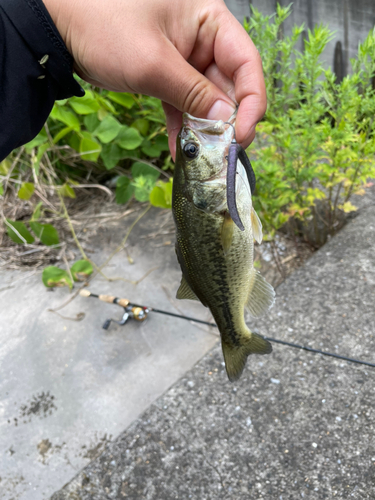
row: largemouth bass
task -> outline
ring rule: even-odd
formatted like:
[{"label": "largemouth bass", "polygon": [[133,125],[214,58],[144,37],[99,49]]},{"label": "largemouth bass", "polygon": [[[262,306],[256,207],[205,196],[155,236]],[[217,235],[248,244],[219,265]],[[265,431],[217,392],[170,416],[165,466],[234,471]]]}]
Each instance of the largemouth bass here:
[{"label": "largemouth bass", "polygon": [[[271,344],[261,336],[250,331],[244,320],[244,307],[255,317],[261,315],[273,305],[275,294],[273,289],[253,266],[254,239],[260,243],[262,239],[262,225],[252,205],[251,192],[244,168],[238,160],[235,187],[236,204],[243,231],[234,222],[229,213],[227,201],[227,171],[229,148],[234,135],[234,127],[224,122],[200,119],[184,114],[182,127],[178,136],[172,199],[172,207],[176,228],[176,254],[182,270],[181,284],[177,292],[177,298],[198,300],[210,310],[219,329],[227,374],[231,382],[241,377],[248,354],[269,354],[272,350]],[[234,125],[235,115],[229,122]]]}]

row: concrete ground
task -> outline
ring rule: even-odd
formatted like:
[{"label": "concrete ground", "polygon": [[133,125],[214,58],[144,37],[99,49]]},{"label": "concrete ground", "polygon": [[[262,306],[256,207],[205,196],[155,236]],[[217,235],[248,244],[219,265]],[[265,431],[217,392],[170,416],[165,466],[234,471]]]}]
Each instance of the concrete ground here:
[{"label": "concrete ground", "polygon": [[[130,323],[123,327],[113,324],[107,332],[101,328],[107,318],[121,318],[123,309],[92,299],[77,298],[58,312],[66,318],[75,318],[78,313],[86,313],[82,321],[69,320],[48,311],[65,302],[70,296],[68,288],[46,291],[39,274],[2,270],[0,278],[0,500],[43,500],[61,487],[102,451],[107,443],[116,437],[172,385],[182,377],[218,340],[217,332],[185,321],[154,313],[143,323]],[[154,269],[138,286],[118,280],[110,283],[98,276],[90,286],[92,292],[116,295],[129,298],[136,302],[177,313],[181,312],[209,320],[207,310],[198,303],[190,301],[181,302],[174,299],[180,280],[181,273],[175,257],[173,227],[170,213],[155,209],[147,214],[130,234],[128,251],[135,264],[130,265],[125,252],[118,253],[104,270],[110,277],[124,277],[135,281]],[[137,214],[100,231],[89,244],[95,251],[91,256],[97,264],[103,262],[119,243]],[[148,238],[155,232],[161,234]]]},{"label": "concrete ground", "polygon": [[[125,430],[105,446],[104,451],[58,492],[50,500],[101,500],[106,499],[153,500],[190,499],[197,500],[236,499],[291,500],[305,498],[316,500],[336,498],[340,499],[371,500],[375,498],[375,369],[277,345],[268,357],[251,357],[243,375],[237,383],[229,384],[224,369],[221,351],[218,344],[188,371]],[[364,207],[338,234],[278,288],[276,303],[268,317],[250,324],[266,335],[375,362],[375,192],[373,188]],[[154,335],[150,328],[146,335]]]}]

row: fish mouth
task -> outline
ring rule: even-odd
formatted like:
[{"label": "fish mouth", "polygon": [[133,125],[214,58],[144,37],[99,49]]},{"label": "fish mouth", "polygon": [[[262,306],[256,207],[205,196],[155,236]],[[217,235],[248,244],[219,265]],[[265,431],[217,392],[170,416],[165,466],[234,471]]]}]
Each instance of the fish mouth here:
[{"label": "fish mouth", "polygon": [[235,135],[235,123],[237,112],[237,108],[227,122],[216,120],[212,120],[197,118],[187,113],[183,113],[183,127],[189,128],[196,134],[201,142],[205,142],[206,136],[209,136],[210,142],[216,137],[218,142],[230,143],[228,150],[227,162],[219,174],[203,182],[206,184],[222,184],[226,176],[228,212],[233,221],[241,231],[245,230],[237,209],[236,196],[236,188],[237,160],[241,162],[245,169],[251,192],[251,194],[254,194],[256,182],[256,178],[251,164],[244,149],[236,142]]},{"label": "fish mouth", "polygon": [[200,134],[212,136],[225,136],[220,138],[223,142],[227,140],[231,140],[233,136],[233,132],[232,127],[227,127],[226,125],[230,124],[234,126],[236,118],[237,112],[237,108],[229,119],[225,122],[221,120],[212,120],[200,118],[197,118],[187,113],[183,113],[183,127],[189,128],[200,135]]}]

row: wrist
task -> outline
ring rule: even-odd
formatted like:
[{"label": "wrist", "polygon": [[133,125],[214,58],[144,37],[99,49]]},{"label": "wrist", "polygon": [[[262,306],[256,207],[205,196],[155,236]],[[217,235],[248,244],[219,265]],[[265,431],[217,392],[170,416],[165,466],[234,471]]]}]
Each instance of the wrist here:
[{"label": "wrist", "polygon": [[70,23],[69,22],[69,16],[70,16],[68,8],[70,1],[50,0],[42,0],[57,29],[67,48],[71,55],[73,55],[71,46],[69,38],[69,32],[68,28]]}]

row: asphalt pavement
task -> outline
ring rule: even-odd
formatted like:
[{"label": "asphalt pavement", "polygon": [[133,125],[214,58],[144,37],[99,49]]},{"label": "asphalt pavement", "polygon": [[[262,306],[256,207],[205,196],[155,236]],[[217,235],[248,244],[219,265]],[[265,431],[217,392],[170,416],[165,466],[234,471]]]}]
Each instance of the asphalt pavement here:
[{"label": "asphalt pavement", "polygon": [[[316,500],[336,498],[341,499],[370,500],[375,498],[375,368],[343,361],[275,344],[272,355],[262,357],[250,356],[243,377],[231,385],[226,376],[220,347],[218,343],[167,390],[150,404],[145,411],[111,441],[106,443],[101,454],[84,468],[69,482],[52,496],[50,500],[102,500],[106,499],[151,500],[191,499],[196,500],[237,499],[294,500],[304,498]],[[375,190],[373,186],[358,211],[342,230],[278,287],[276,303],[271,312],[263,319],[248,322],[250,326],[265,335],[375,363]],[[172,334],[182,334],[180,328]]]},{"label": "asphalt pavement", "polygon": [[[2,270],[0,277],[0,500],[44,500],[61,487],[94,458],[160,396],[186,373],[218,340],[217,332],[186,321],[154,313],[143,323],[130,322],[123,327],[113,323],[106,331],[101,327],[107,318],[121,319],[123,311],[120,307],[80,296],[61,308],[73,296],[66,287],[49,292],[42,283],[41,272]],[[131,231],[126,251],[120,251],[103,270],[113,281],[109,282],[99,275],[90,285],[92,293],[114,295],[130,299],[135,303],[210,320],[207,310],[195,301],[178,301],[174,298],[182,275],[175,256],[173,223],[170,212],[153,209]],[[124,219],[112,222],[98,230],[97,235],[90,239],[87,249],[91,258],[101,265],[119,244],[134,220],[144,208],[139,207],[139,211]],[[122,280],[142,280],[137,285]]]}]

